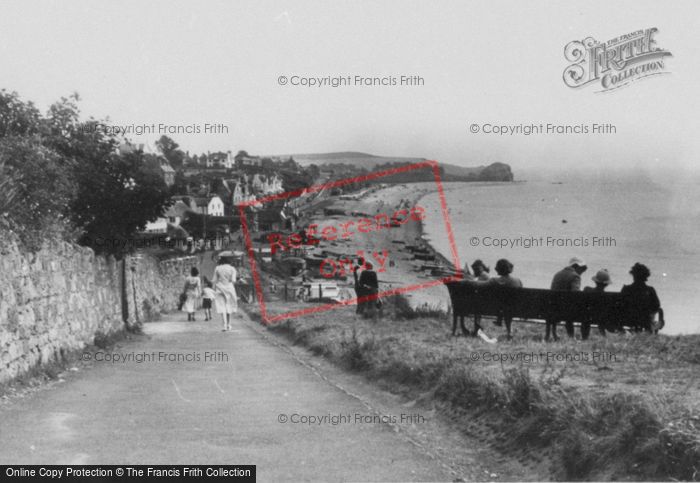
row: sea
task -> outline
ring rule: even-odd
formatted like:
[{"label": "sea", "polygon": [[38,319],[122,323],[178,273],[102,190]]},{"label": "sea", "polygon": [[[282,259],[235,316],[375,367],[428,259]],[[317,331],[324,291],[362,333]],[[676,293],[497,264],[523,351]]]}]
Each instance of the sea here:
[{"label": "sea", "polygon": [[[607,291],[618,291],[632,280],[628,270],[637,262],[647,265],[652,272],[648,284],[656,289],[664,309],[666,324],[663,333],[674,335],[700,333],[700,193],[697,183],[685,180],[663,183],[643,177],[636,179],[618,179],[565,180],[547,179],[506,183],[444,183],[447,212],[461,266],[481,258],[490,268],[493,276],[496,261],[504,257],[514,264],[513,275],[521,279],[525,287],[549,288],[553,274],[568,264],[570,257],[577,256],[586,260],[589,269],[581,276],[585,285],[594,285],[591,279],[599,269],[607,269],[613,280]],[[423,236],[433,247],[449,259],[453,259],[447,235],[447,225],[438,194],[434,191],[417,202],[426,210]]]}]

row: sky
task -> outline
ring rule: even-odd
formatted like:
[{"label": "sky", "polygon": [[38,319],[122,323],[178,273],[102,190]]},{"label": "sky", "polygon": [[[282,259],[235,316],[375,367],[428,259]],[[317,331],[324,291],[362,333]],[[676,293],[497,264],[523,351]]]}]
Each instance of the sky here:
[{"label": "sky", "polygon": [[[359,151],[381,155],[422,157],[467,166],[503,161],[518,169],[606,170],[638,167],[666,172],[697,172],[700,134],[700,51],[696,33],[700,30],[700,3],[692,1],[665,2],[657,1],[438,1],[283,1],[238,0],[233,2],[135,1],[0,1],[0,87],[16,92],[43,110],[59,98],[78,91],[84,117],[109,118],[112,125],[162,124],[188,126],[223,123],[228,133],[171,134],[183,149],[195,152],[244,149],[253,154],[270,154]],[[565,68],[564,45],[590,36],[601,41],[655,26],[657,45],[673,54],[665,59],[666,75],[653,76],[613,92],[597,93],[594,87],[571,89],[561,79]],[[616,134],[504,136],[469,132],[472,124],[516,125],[521,123],[569,125],[614,124]],[[279,78],[349,76],[367,77],[413,75],[424,78],[421,86],[375,86],[313,87],[280,85]]]}]

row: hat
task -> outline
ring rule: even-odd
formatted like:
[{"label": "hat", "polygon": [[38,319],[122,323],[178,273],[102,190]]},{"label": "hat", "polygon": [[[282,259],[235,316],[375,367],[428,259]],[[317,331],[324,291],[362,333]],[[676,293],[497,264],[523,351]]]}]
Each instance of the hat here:
[{"label": "hat", "polygon": [[607,269],[600,269],[595,275],[592,279],[595,283],[599,283],[604,285],[608,285],[612,283],[611,278],[609,274]]},{"label": "hat", "polygon": [[232,258],[234,257],[234,253],[231,251],[227,250],[219,253],[218,256],[219,259],[224,258]]},{"label": "hat", "polygon": [[576,266],[583,267],[587,267],[587,266],[584,260],[578,257],[572,257],[569,261],[569,262],[568,266],[571,267]]},{"label": "hat", "polygon": [[636,262],[629,272],[635,278],[641,278],[646,280],[650,277],[651,273],[649,269],[646,265]]}]

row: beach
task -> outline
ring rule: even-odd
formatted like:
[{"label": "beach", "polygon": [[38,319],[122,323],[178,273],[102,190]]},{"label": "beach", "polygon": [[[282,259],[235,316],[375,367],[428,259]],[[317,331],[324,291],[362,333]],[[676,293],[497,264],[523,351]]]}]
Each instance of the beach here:
[{"label": "beach", "polygon": [[[327,227],[335,227],[340,231],[340,226],[351,221],[357,223],[364,218],[386,215],[391,218],[397,210],[404,210],[409,219],[403,225],[381,228],[366,233],[349,227],[352,234],[346,237],[340,235],[336,241],[322,241],[317,250],[328,252],[354,259],[358,259],[358,251],[363,251],[366,260],[372,263],[378,274],[381,291],[421,284],[440,278],[433,270],[434,264],[450,268],[445,258],[434,250],[424,238],[423,227],[428,217],[441,215],[425,212],[422,220],[410,216],[412,209],[417,210],[421,208],[420,201],[424,196],[435,191],[435,183],[413,183],[384,186],[356,196],[345,196],[335,201],[326,208],[327,212],[338,214],[329,215],[318,213],[304,220],[304,224],[318,224],[319,234]],[[447,310],[449,306],[448,292],[441,284],[404,293],[412,307],[425,307]],[[347,280],[339,285],[352,292],[353,282],[352,276],[348,274]],[[399,218],[403,219],[404,213],[399,213]]]}]

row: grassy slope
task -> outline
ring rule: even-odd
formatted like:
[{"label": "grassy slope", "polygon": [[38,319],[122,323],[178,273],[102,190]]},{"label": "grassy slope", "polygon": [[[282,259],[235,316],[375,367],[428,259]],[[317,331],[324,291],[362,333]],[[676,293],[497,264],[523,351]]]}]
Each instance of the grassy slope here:
[{"label": "grassy slope", "polygon": [[[551,465],[550,476],[559,479],[621,479],[625,480],[672,479],[692,480],[700,478],[700,336],[675,337],[638,335],[602,337],[595,334],[590,341],[564,341],[548,344],[541,342],[542,327],[516,323],[515,339],[491,345],[478,339],[449,336],[449,323],[445,316],[413,317],[407,319],[403,304],[389,302],[383,319],[372,321],[356,318],[353,306],[285,321],[271,327],[314,352],[412,398],[429,398],[440,404],[448,415],[460,414],[456,421],[471,436],[478,435],[498,450],[525,460],[542,461]],[[537,354],[541,352],[573,357],[595,352],[615,355],[595,362],[520,361],[503,363],[484,361],[484,353]],[[291,304],[272,303],[268,308],[273,314],[288,311]],[[492,328],[488,331],[494,336],[503,329]]]}]

